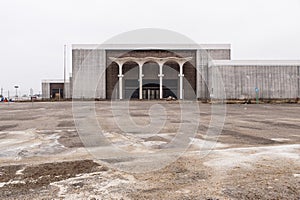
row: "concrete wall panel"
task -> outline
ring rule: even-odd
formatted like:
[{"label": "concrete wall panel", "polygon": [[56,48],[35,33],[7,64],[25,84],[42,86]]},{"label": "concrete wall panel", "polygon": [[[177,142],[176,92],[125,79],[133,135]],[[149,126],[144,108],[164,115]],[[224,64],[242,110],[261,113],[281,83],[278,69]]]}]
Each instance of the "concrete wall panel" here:
[{"label": "concrete wall panel", "polygon": [[42,82],[42,98],[45,99],[50,99],[50,83],[46,82]]},{"label": "concrete wall panel", "polygon": [[72,55],[73,87],[73,98],[97,98],[104,99],[106,98],[105,77],[105,68],[106,62],[105,57],[105,51],[96,49],[96,50],[77,49],[72,51]]},{"label": "concrete wall panel", "polygon": [[226,65],[227,66],[218,65],[220,66],[213,66],[209,67],[209,77],[213,81],[209,81],[210,87],[209,85],[210,91],[213,91],[213,96],[216,98],[222,98],[215,89],[219,89],[219,83],[213,80],[217,69],[222,74],[222,78],[224,85],[227,99],[255,99],[256,95],[255,88],[257,87],[259,90],[259,98],[264,99],[296,99],[299,95],[299,66],[293,66],[271,65],[267,66],[261,65],[253,65],[249,66],[245,65],[240,66],[234,65],[230,66]]}]

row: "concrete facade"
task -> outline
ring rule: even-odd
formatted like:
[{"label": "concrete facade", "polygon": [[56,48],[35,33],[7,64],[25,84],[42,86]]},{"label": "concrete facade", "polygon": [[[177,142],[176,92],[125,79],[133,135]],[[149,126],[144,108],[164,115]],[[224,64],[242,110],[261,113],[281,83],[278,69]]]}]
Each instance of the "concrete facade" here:
[{"label": "concrete facade", "polygon": [[[186,45],[167,45],[157,46],[153,45],[149,47],[130,45],[109,45],[100,47],[96,45],[73,45],[72,50],[72,64],[73,78],[72,85],[76,83],[77,87],[72,89],[78,94],[72,96],[75,98],[88,98],[111,99],[118,99],[119,89],[118,84],[120,73],[118,64],[109,59],[111,57],[136,57],[134,58],[151,57],[164,58],[173,56],[176,57],[192,57],[191,61],[185,63],[183,67],[183,72],[184,80],[182,92],[185,98],[194,99],[205,99],[209,97],[206,81],[207,80],[208,64],[210,60],[224,59],[230,59],[231,50],[229,45],[203,45],[199,46],[188,44]],[[180,96],[180,79],[178,76],[180,72],[178,64],[171,62],[166,62],[162,69],[167,73],[162,75],[164,84],[173,81],[173,84],[177,85],[173,91],[178,99]],[[145,72],[143,76],[146,81],[145,84],[152,81],[156,84],[159,79],[159,68],[158,64],[146,62],[143,68]],[[135,62],[124,63],[121,74],[125,76],[121,84],[126,85],[126,81],[126,79],[130,80],[134,79],[138,82],[138,66]],[[177,75],[171,75],[170,68],[178,72]],[[126,86],[121,91],[126,97]],[[199,60],[201,47],[204,53]],[[135,70],[136,76],[130,75],[129,70],[131,73]],[[203,73],[197,73],[197,71],[206,72],[205,77]],[[93,88],[96,84],[97,77],[97,89]],[[92,52],[93,48],[97,50]],[[187,89],[188,87],[193,89]]]},{"label": "concrete facade", "polygon": [[209,83],[211,92],[214,98],[221,98],[221,97],[217,89],[214,93],[214,88],[220,87],[219,81],[213,81],[215,73],[219,72],[223,82],[227,99],[255,99],[257,94],[259,99],[296,99],[300,97],[299,78],[300,61],[236,61],[221,60],[217,61],[213,61],[209,63],[209,69],[210,79]]},{"label": "concrete facade", "polygon": [[[93,98],[106,99],[106,78],[105,73],[106,63],[105,50],[79,49],[75,49],[77,50],[72,50],[72,98]],[[73,86],[76,85],[76,88]]]},{"label": "concrete facade", "polygon": [[[66,97],[72,97],[78,99],[126,99],[130,98],[149,99],[157,99],[166,98],[167,95],[172,94],[179,99],[196,99],[200,100],[221,99],[230,99],[234,100],[245,99],[254,99],[258,97],[260,99],[298,99],[300,96],[300,77],[299,73],[300,65],[300,61],[269,61],[263,60],[259,61],[247,60],[241,61],[235,60],[231,60],[231,47],[227,44],[223,44],[195,45],[191,44],[169,45],[130,45],[126,44],[100,45],[72,45],[72,76],[69,83],[65,85]],[[179,64],[171,60],[160,66],[161,60],[169,58],[191,58],[189,61],[184,63],[181,71]],[[42,85],[44,98],[49,98],[49,85],[43,83]],[[128,59],[128,62],[115,61],[111,58]],[[154,59],[141,63],[141,58],[146,58],[151,57]],[[139,84],[141,78],[142,90]],[[180,83],[183,76],[183,84]]]},{"label": "concrete facade", "polygon": [[45,99],[50,99],[50,83],[46,81],[43,81],[42,84],[42,98]]},{"label": "concrete facade", "polygon": [[[54,98],[61,99],[69,99],[71,98],[70,87],[70,82],[64,82],[64,80],[43,80],[42,83],[42,98],[45,99],[56,99]],[[57,95],[59,92],[61,96],[57,97]]]}]

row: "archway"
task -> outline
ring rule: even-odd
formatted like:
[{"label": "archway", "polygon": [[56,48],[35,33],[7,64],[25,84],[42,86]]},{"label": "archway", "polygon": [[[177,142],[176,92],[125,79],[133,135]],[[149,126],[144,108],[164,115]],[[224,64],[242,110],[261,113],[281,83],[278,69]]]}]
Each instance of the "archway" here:
[{"label": "archway", "polygon": [[124,84],[123,92],[125,100],[126,99],[134,98],[138,99],[139,97],[139,93],[136,94],[135,91],[138,87],[139,89],[139,67],[137,63],[132,61],[127,61],[129,62],[124,63],[122,70],[124,75],[123,86]]},{"label": "archway", "polygon": [[179,97],[179,88],[178,90],[179,82],[179,76],[178,78],[179,70],[179,65],[177,62],[173,61],[167,61],[163,66],[163,75],[164,73],[163,82],[163,98],[168,98],[169,96],[177,98]]},{"label": "archway", "polygon": [[[179,98],[183,100],[183,79],[184,75],[183,70],[183,65],[188,61],[192,59],[192,57],[181,58],[179,57],[163,57],[165,58],[157,57],[122,57],[120,58],[110,57],[110,59],[118,64],[119,68],[119,72],[118,76],[119,80],[119,99],[123,99],[123,84],[124,86],[123,79],[124,76],[123,71],[123,65],[127,62],[135,62],[138,66],[138,77],[139,99],[145,99],[147,95],[147,91],[143,91],[143,85],[148,84],[159,84],[159,90],[155,91],[155,99],[158,94],[160,99],[167,96],[163,94],[163,76],[164,78],[163,70],[163,66],[167,61],[177,62],[177,69],[179,64],[179,75],[178,73],[179,81]],[[164,88],[169,88],[169,89],[173,87],[174,92],[172,93],[174,94],[178,93],[178,84],[176,84],[176,78],[172,79],[166,79],[164,82],[171,86]],[[132,98],[138,96],[130,94],[125,96]],[[133,78],[132,83],[134,82],[134,87],[136,87],[136,80],[137,79]],[[125,82],[125,90],[128,90],[129,85]],[[133,73],[133,76],[136,76],[137,73]],[[174,74],[177,74],[178,70],[176,70]]]}]

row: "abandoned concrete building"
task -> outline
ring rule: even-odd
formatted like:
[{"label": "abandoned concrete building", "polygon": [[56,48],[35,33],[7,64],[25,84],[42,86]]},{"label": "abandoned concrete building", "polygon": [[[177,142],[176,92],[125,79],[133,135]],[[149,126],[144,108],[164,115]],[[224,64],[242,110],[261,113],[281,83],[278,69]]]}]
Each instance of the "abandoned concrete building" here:
[{"label": "abandoned concrete building", "polygon": [[[92,99],[163,99],[171,96],[177,99],[195,99],[199,100],[220,99],[298,99],[300,96],[300,60],[231,60],[231,46],[228,44],[217,44],[195,45],[191,44],[181,45],[149,45],[145,46],[141,45],[98,45],[78,44],[72,46],[72,75],[67,82],[60,86],[59,92],[63,98]],[[54,82],[43,81],[42,86],[42,92],[45,99],[53,97],[53,93],[57,93]]]}]

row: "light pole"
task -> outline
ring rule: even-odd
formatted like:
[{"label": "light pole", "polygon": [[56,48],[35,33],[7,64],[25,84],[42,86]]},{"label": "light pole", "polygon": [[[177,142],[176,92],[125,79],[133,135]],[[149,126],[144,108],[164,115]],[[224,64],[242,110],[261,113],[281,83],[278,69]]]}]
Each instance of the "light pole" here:
[{"label": "light pole", "polygon": [[14,88],[16,89],[15,100],[17,100],[18,96],[17,89],[18,91],[19,86],[15,85]]},{"label": "light pole", "polygon": [[66,89],[65,91],[66,85],[66,45],[64,45],[64,81],[63,94],[63,98],[65,98],[65,93]]}]

